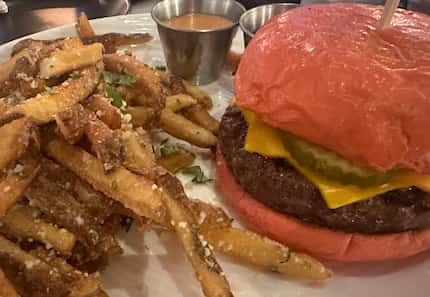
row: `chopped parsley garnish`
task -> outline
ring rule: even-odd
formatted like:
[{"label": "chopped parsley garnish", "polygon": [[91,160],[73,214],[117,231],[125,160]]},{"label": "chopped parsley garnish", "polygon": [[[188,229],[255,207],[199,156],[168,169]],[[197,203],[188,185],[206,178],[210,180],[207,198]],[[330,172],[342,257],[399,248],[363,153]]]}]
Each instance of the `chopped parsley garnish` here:
[{"label": "chopped parsley garnish", "polygon": [[159,149],[159,156],[162,158],[164,158],[178,153],[180,149],[180,148],[178,145],[174,144],[168,144],[168,138],[166,138],[161,141]]},{"label": "chopped parsley garnish", "polygon": [[120,109],[123,107],[123,103],[122,96],[114,87],[110,86],[109,85],[106,89],[106,96],[111,100],[111,104],[116,107]]},{"label": "chopped parsley garnish", "polygon": [[73,78],[71,79],[76,80],[82,77],[81,73],[77,71],[75,71],[70,74],[70,78]]},{"label": "chopped parsley garnish", "polygon": [[135,76],[128,74],[121,74],[119,77],[118,84],[123,85],[125,85],[129,86],[135,84],[137,80]]},{"label": "chopped parsley garnish", "polygon": [[115,192],[118,188],[118,181],[116,180],[112,180],[111,186],[112,190],[115,190]]},{"label": "chopped parsley garnish", "polygon": [[52,87],[52,88],[48,86],[44,86],[44,91],[48,92],[50,94],[56,94],[58,92],[56,88],[57,87]]},{"label": "chopped parsley garnish", "polygon": [[136,77],[130,74],[116,74],[111,72],[105,71],[103,73],[103,77],[104,81],[108,84],[114,84],[130,86],[134,84],[137,80]]},{"label": "chopped parsley garnish", "polygon": [[161,71],[166,71],[167,69],[168,68],[164,65],[157,65],[156,64],[155,69]]},{"label": "chopped parsley garnish", "polygon": [[199,184],[203,184],[211,181],[213,180],[207,177],[206,177],[200,166],[197,165],[193,166],[187,167],[182,170],[182,173],[194,176],[192,180],[192,182]]},{"label": "chopped parsley garnish", "polygon": [[179,150],[178,146],[174,145],[164,144],[166,145],[161,146],[159,150],[161,158],[163,158],[172,155],[176,154],[180,151]]}]

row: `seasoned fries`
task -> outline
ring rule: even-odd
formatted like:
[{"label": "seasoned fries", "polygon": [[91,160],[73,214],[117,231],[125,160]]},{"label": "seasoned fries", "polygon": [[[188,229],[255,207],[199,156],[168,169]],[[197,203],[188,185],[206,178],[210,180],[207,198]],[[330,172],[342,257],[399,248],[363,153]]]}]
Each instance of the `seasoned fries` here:
[{"label": "seasoned fries", "polygon": [[196,100],[192,97],[190,95],[184,94],[179,94],[175,95],[169,96],[166,99],[166,107],[174,112],[176,112],[185,108],[190,107],[197,104],[197,100]]},{"label": "seasoned fries", "polygon": [[161,113],[160,120],[160,125],[163,130],[172,135],[176,137],[187,141],[197,146],[205,148],[212,147],[216,145],[217,139],[210,131],[195,124],[184,117],[168,109],[164,109]]},{"label": "seasoned fries", "polygon": [[199,88],[184,80],[182,82],[185,89],[187,93],[197,100],[201,105],[207,109],[211,109],[213,105],[211,99],[206,92]]},{"label": "seasoned fries", "polygon": [[117,168],[108,174],[105,174],[103,164],[92,155],[77,147],[69,144],[59,139],[53,139],[46,147],[46,153],[58,162],[76,174],[107,195],[122,203],[125,207],[130,209],[140,216],[146,217],[156,222],[165,222],[163,206],[161,205],[160,192],[152,189],[153,183],[142,176],[138,176],[121,167]]},{"label": "seasoned fries", "polygon": [[55,115],[66,110],[75,104],[83,100],[91,94],[98,83],[102,68],[102,65],[91,66],[82,70],[78,79],[69,78],[56,89],[45,92],[27,100],[20,104],[9,109],[7,113],[21,113],[28,117],[30,117],[39,123],[46,123],[54,120]]},{"label": "seasoned fries", "polygon": [[20,159],[19,163],[20,173],[18,174],[9,174],[0,181],[0,193],[2,193],[1,197],[0,206],[0,218],[4,215],[9,208],[14,205],[34,178],[38,172],[39,168],[39,159],[31,156],[27,156]]},{"label": "seasoned fries", "polygon": [[102,59],[103,45],[99,43],[95,43],[90,45],[82,46],[70,49],[61,50],[52,52],[50,56],[42,60],[40,64],[40,74],[42,78],[47,79],[53,77],[57,77],[62,75],[87,66],[96,64],[98,62]]},{"label": "seasoned fries", "polygon": [[4,224],[15,234],[23,238],[31,238],[40,241],[48,246],[52,246],[59,252],[63,254],[71,254],[73,248],[76,242],[76,237],[71,233],[65,229],[60,229],[51,224],[44,222],[41,219],[33,217],[38,211],[25,206],[16,206],[9,210],[7,213],[0,221]]},{"label": "seasoned fries", "polygon": [[234,296],[231,292],[230,287],[221,268],[214,257],[211,249],[203,237],[199,236],[197,229],[194,227],[196,224],[191,213],[178,201],[174,198],[170,196],[170,193],[164,193],[162,196],[169,214],[171,220],[171,224],[181,241],[184,249],[189,260],[194,268],[197,278],[200,282],[203,291],[206,297],[229,296]]},{"label": "seasoned fries", "polygon": [[196,157],[195,156],[194,154],[190,152],[183,149],[180,149],[175,153],[167,156],[161,157],[157,160],[157,164],[168,170],[168,171],[172,173],[176,173],[180,170],[191,165],[194,161]]},{"label": "seasoned fries", "polygon": [[0,127],[0,134],[2,138],[0,142],[0,171],[4,168],[11,162],[17,159],[24,153],[28,146],[32,138],[36,138],[35,134],[36,132],[33,125],[32,121],[27,118],[21,118],[5,125]]},{"label": "seasoned fries", "polygon": [[81,12],[79,16],[77,24],[75,26],[77,34],[81,39],[90,38],[96,35],[85,13],[83,12]]},{"label": "seasoned fries", "polygon": [[306,255],[296,253],[285,247],[275,242],[251,232],[234,228],[215,228],[211,229],[202,229],[202,232],[207,240],[215,249],[233,257],[242,259],[252,264],[269,269],[273,271],[293,277],[303,278],[311,280],[323,280],[327,279],[331,276],[331,272],[327,269],[319,262],[312,258]]},{"label": "seasoned fries", "polygon": [[193,105],[183,110],[183,113],[185,117],[193,122],[210,131],[216,135],[218,133],[219,123],[219,122],[210,115],[207,110],[203,108],[199,105]]}]

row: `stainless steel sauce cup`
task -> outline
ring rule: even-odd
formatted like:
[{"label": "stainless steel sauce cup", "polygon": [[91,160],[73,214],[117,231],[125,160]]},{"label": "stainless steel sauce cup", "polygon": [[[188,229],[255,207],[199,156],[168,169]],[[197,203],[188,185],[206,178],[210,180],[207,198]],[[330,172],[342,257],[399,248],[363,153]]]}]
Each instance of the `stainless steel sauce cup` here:
[{"label": "stainless steel sauce cup", "polygon": [[300,5],[293,3],[279,3],[275,4],[271,4],[259,6],[249,10],[245,13],[244,13],[240,19],[240,26],[244,34],[245,45],[247,46],[250,41],[254,36],[257,31],[273,17],[282,13],[290,9],[298,7]]},{"label": "stainless steel sauce cup", "polygon": [[[231,46],[232,40],[237,31],[240,17],[245,10],[241,4],[233,0],[165,0],[156,4],[153,8],[151,13],[154,20],[157,24],[159,34],[168,68],[170,72],[194,83],[200,85],[209,83],[215,81],[221,74],[226,56]],[[217,15],[225,17],[232,21],[232,25],[224,28],[207,30],[184,30],[173,28],[165,22],[173,17],[183,15],[189,13],[201,13]]]}]

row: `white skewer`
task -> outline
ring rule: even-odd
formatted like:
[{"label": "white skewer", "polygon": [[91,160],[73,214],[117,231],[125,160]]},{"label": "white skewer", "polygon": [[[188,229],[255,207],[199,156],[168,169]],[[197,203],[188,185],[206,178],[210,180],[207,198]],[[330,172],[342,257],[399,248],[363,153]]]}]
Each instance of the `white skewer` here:
[{"label": "white skewer", "polygon": [[399,4],[400,0],[386,0],[382,17],[378,25],[378,30],[384,30],[385,28],[390,26],[392,18]]}]

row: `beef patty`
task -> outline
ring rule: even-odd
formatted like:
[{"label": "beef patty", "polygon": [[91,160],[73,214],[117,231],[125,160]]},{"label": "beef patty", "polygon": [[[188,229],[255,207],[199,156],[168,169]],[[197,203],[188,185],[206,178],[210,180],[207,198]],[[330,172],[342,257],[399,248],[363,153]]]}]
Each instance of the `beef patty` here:
[{"label": "beef patty", "polygon": [[219,147],[231,172],[240,186],[255,199],[278,212],[292,216],[303,222],[342,231],[360,233],[372,234],[395,233],[404,231],[421,229],[430,227],[430,194],[414,187],[396,190],[385,193],[368,200],[362,201],[335,209],[329,209],[317,188],[284,159],[270,158],[254,153],[247,152],[244,148],[245,137],[247,133],[247,124],[239,109],[231,106],[225,113],[222,119],[219,131]]}]

